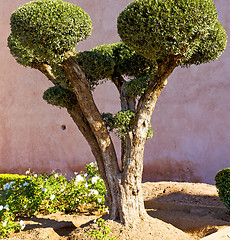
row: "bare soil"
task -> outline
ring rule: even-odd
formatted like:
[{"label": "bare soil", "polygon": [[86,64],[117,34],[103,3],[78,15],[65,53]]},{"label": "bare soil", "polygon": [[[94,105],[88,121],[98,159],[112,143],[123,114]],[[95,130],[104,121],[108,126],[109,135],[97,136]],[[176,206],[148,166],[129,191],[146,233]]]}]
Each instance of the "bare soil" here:
[{"label": "bare soil", "polygon": [[[196,240],[209,235],[223,228],[230,226],[230,216],[223,204],[218,197],[217,191],[215,186],[206,184],[197,183],[163,182],[149,183],[143,183],[143,189],[146,208],[150,217],[145,221],[141,221],[137,227],[131,230],[126,229],[117,222],[109,220],[105,222],[110,226],[112,232],[112,236],[116,236],[118,240],[166,240],[171,239],[180,240]],[[24,219],[27,227],[20,233],[13,234],[7,239],[41,240],[45,239],[54,240],[84,240],[88,238],[86,233],[97,227],[93,220],[99,218],[99,215],[74,214],[68,215],[58,212],[58,213],[47,215],[39,215],[30,219]],[[106,214],[102,217],[106,220]]]}]

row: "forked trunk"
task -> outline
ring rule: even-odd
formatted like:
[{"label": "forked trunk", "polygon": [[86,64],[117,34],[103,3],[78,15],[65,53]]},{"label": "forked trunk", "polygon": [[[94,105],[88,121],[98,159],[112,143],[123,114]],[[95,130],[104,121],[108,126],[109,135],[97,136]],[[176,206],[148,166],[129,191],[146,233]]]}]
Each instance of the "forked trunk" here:
[{"label": "forked trunk", "polygon": [[[98,164],[99,170],[107,189],[107,194],[106,201],[109,208],[110,218],[120,220],[120,222],[129,227],[134,227],[139,220],[147,218],[147,214],[144,207],[141,185],[142,180],[144,147],[151,116],[160,93],[167,83],[166,79],[170,73],[164,65],[158,69],[157,81],[153,80],[145,93],[138,102],[137,109],[135,110],[135,100],[130,98],[127,94],[124,86],[125,81],[121,79],[114,79],[118,81],[116,85],[121,96],[121,104],[122,110],[134,110],[137,112],[132,127],[123,140],[122,148],[122,166],[120,170],[115,150],[111,138],[99,111],[96,106],[89,86],[87,78],[74,57],[70,56],[62,65],[65,70],[68,79],[72,86],[78,101],[72,108],[67,110],[70,115],[89,144],[96,160]],[[44,64],[34,66],[47,76],[50,81],[54,82],[55,77],[53,76],[49,66]],[[172,64],[171,71],[175,68]]]},{"label": "forked trunk", "polygon": [[153,112],[158,98],[161,92],[167,83],[167,78],[176,66],[176,62],[172,62],[174,63],[167,66],[163,66],[159,68],[157,79],[151,83],[145,94],[140,100],[138,105],[136,114],[135,121],[130,132],[126,136],[124,145],[126,149],[123,149],[124,154],[122,162],[122,171],[116,181],[117,189],[119,190],[115,197],[116,201],[116,209],[114,206],[114,210],[118,212],[115,215],[112,211],[113,216],[117,215],[122,223],[129,227],[134,227],[138,221],[146,219],[148,216],[144,207],[144,203],[143,198],[141,184],[142,180],[143,164],[143,160],[144,148],[150,122],[151,117]]}]

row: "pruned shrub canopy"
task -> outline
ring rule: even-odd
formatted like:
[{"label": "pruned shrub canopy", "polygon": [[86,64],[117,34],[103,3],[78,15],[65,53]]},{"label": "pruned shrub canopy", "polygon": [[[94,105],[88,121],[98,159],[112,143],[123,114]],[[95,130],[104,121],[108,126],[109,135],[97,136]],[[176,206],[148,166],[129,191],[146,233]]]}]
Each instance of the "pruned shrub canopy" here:
[{"label": "pruned shrub canopy", "polygon": [[101,45],[94,48],[89,51],[79,52],[75,55],[79,64],[84,71],[90,83],[91,88],[93,89],[99,84],[99,80],[107,79],[111,79],[115,77],[120,75],[127,76],[131,79],[138,77],[145,76],[153,75],[156,69],[156,65],[154,61],[147,59],[136,52],[127,47],[122,41],[118,43]]},{"label": "pruned shrub canopy", "polygon": [[71,90],[67,89],[64,88],[58,85],[56,86],[54,86],[46,90],[43,94],[43,99],[49,104],[56,106],[65,108],[70,109],[74,106],[77,101],[77,99],[75,95]]},{"label": "pruned shrub canopy", "polygon": [[135,0],[122,11],[118,18],[118,32],[123,42],[131,48],[147,58],[156,60],[157,61],[163,61],[169,56],[173,56],[182,55],[180,64],[185,65],[198,64],[208,62],[219,57],[226,47],[226,33],[221,24],[218,22],[216,9],[212,0],[153,0]]},{"label": "pruned shrub canopy", "polygon": [[77,42],[86,39],[91,34],[92,26],[91,20],[87,13],[86,13],[79,7],[69,3],[58,0],[39,0],[30,2],[23,5],[15,11],[13,13],[11,17],[11,33],[8,39],[8,45],[13,55],[19,63],[25,66],[30,66],[34,62],[44,62],[48,63],[61,62],[65,59],[66,52],[73,50]]}]

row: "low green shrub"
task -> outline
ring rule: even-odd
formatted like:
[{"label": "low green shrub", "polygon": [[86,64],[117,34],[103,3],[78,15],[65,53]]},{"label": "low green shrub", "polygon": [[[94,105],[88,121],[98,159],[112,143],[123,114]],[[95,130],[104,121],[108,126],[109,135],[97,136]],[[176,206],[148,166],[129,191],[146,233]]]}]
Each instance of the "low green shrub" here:
[{"label": "low green shrub", "polygon": [[0,188],[2,188],[4,184],[5,185],[8,181],[8,183],[12,181],[24,181],[26,177],[27,179],[28,177],[28,176],[16,174],[0,174]]},{"label": "low green shrub", "polygon": [[61,211],[66,213],[70,213],[82,211],[92,212],[95,211],[105,211],[105,202],[104,197],[106,193],[105,184],[98,173],[98,169],[96,163],[91,163],[86,166],[86,172],[80,173],[75,173],[75,177],[68,181],[65,176],[54,172],[48,175],[46,174],[37,174],[27,171],[27,175],[7,174],[1,174],[0,179],[0,238],[5,237],[12,231],[19,231],[24,229],[25,225],[23,221],[17,222],[20,218],[33,216],[39,213],[46,214]]},{"label": "low green shrub", "polygon": [[230,210],[230,168],[226,168],[226,169],[221,170],[217,173],[215,177],[216,185],[220,199],[224,202],[225,206]]}]

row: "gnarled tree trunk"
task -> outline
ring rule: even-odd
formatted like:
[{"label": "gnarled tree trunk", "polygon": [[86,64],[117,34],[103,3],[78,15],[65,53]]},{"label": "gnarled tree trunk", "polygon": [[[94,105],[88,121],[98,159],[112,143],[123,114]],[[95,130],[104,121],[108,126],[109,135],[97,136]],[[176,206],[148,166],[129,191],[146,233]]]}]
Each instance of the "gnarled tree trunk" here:
[{"label": "gnarled tree trunk", "polygon": [[[163,64],[158,69],[157,77],[153,79],[145,93],[139,101],[137,107],[135,99],[130,98],[126,92],[125,85],[125,81],[121,76],[114,78],[114,82],[120,94],[121,108],[124,111],[129,110],[136,111],[135,119],[131,129],[126,135],[123,140],[122,149],[122,168],[119,167],[115,150],[107,128],[95,103],[91,92],[87,78],[73,55],[69,57],[62,65],[70,82],[77,99],[77,101],[73,107],[67,110],[73,120],[87,141],[96,160],[99,168],[99,171],[105,183],[107,190],[107,196],[106,198],[109,209],[111,219],[117,219],[127,226],[132,227],[140,220],[146,218],[147,214],[145,210],[144,205],[141,186],[143,169],[143,155],[145,142],[152,113],[155,107],[156,102],[162,90],[165,86],[167,82],[167,78],[175,67],[176,63]],[[35,67],[43,73],[54,83],[54,77],[51,72],[49,66],[43,64]]]}]

